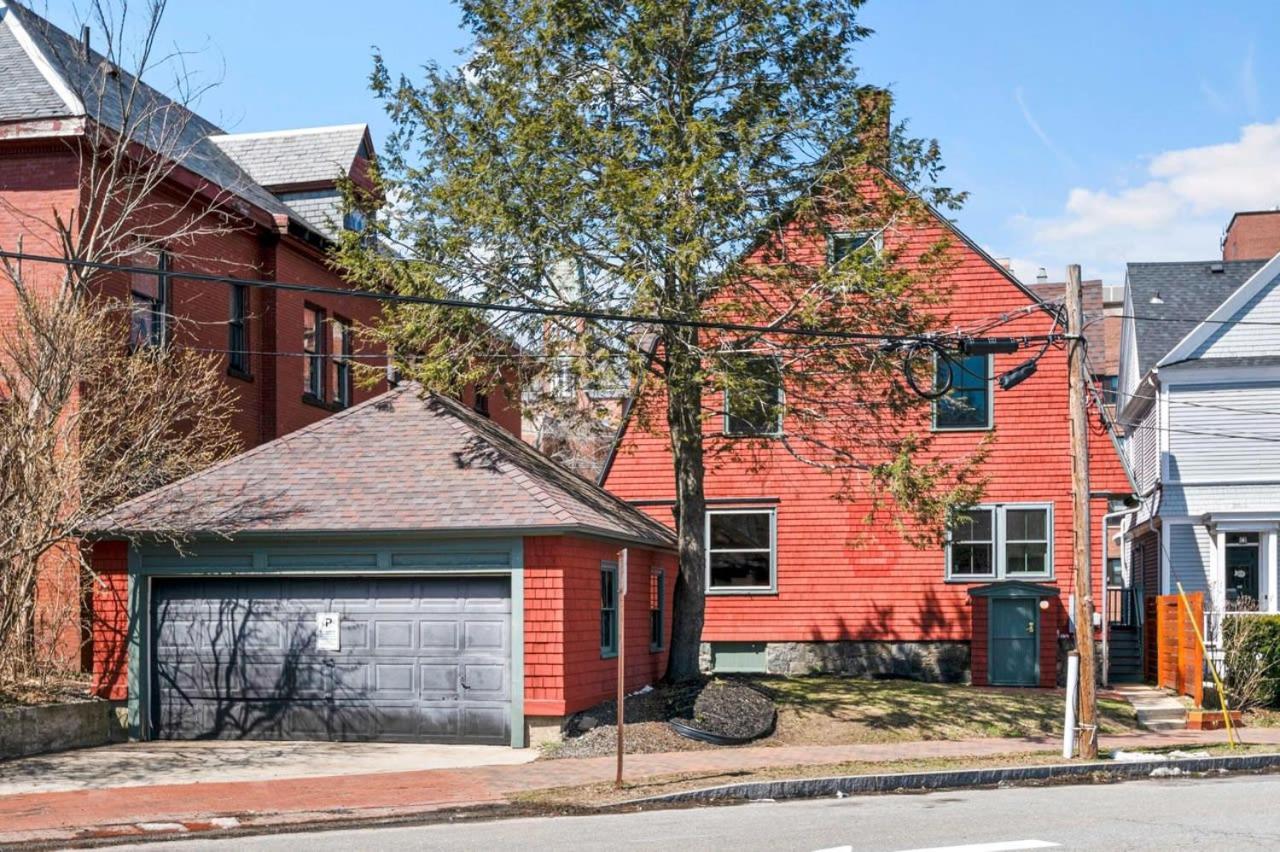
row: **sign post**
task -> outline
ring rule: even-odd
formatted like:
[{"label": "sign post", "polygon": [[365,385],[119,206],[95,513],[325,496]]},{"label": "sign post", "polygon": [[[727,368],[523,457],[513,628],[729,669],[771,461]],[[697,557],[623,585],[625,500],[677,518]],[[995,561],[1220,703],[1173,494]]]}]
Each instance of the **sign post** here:
[{"label": "sign post", "polygon": [[617,670],[616,724],[617,737],[616,742],[617,760],[615,786],[621,789],[623,773],[625,706],[625,657],[626,653],[625,630],[625,604],[628,582],[628,551],[625,547],[619,554],[617,584],[618,601],[617,612],[617,633],[618,637]]}]

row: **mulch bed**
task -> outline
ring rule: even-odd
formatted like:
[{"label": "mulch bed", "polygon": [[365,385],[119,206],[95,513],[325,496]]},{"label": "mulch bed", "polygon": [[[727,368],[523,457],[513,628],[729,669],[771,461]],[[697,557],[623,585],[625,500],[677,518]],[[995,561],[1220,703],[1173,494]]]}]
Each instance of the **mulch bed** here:
[{"label": "mulch bed", "polygon": [[[678,719],[700,730],[727,737],[759,737],[769,734],[773,728],[775,709],[771,699],[743,684],[722,680],[705,680],[683,684],[666,685],[628,696],[624,708],[626,753],[647,753],[707,749],[717,746],[680,736],[668,723],[669,719]],[[556,758],[605,756],[616,752],[617,701],[609,700],[576,714],[568,722],[564,741],[547,747],[544,756]]]}]

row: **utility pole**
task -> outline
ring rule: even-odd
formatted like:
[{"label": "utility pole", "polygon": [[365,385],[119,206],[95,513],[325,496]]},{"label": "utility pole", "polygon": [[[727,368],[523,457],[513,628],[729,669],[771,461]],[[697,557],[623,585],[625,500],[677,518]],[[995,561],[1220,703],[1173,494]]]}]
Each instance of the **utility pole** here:
[{"label": "utility pole", "polygon": [[1078,754],[1085,759],[1096,759],[1098,753],[1097,732],[1096,674],[1091,575],[1089,462],[1088,455],[1087,374],[1085,356],[1083,302],[1080,265],[1068,265],[1065,300],[1068,342],[1070,431],[1072,461],[1074,614],[1076,646],[1079,656],[1079,711]]},{"label": "utility pole", "polygon": [[628,586],[629,564],[629,549],[623,548],[619,554],[617,581],[617,658],[616,731],[616,764],[615,787],[620,789],[623,785],[624,737],[625,713],[625,661],[626,655],[625,632],[625,604]]}]

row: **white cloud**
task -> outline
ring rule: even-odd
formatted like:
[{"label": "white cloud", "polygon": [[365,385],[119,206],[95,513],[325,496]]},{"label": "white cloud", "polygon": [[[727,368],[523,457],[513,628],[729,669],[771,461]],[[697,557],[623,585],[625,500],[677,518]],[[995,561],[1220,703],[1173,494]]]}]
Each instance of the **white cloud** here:
[{"label": "white cloud", "polygon": [[1046,218],[1020,217],[1013,222],[1014,229],[1025,235],[1026,243],[1017,247],[1022,256],[1042,258],[1039,264],[1051,267],[1081,262],[1087,275],[1101,274],[1106,280],[1121,281],[1125,262],[1145,260],[1179,260],[1209,258],[1216,255],[1220,233],[1234,211],[1271,208],[1280,204],[1280,120],[1270,124],[1251,124],[1242,128],[1237,141],[1163,152],[1149,160],[1143,182],[1136,186],[1112,190],[1077,186],[1069,191],[1061,215]]}]

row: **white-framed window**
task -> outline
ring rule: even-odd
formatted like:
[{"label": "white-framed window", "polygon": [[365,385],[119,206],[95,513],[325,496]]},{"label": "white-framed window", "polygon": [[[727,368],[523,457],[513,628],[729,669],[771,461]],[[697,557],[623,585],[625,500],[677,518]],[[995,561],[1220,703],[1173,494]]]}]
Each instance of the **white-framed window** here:
[{"label": "white-framed window", "polygon": [[777,436],[782,433],[784,404],[781,365],[776,357],[765,355],[742,356],[741,366],[737,368],[734,389],[726,388],[724,394],[724,433],[729,436],[746,437],[762,437]]},{"label": "white-framed window", "polygon": [[874,230],[857,230],[853,231],[830,232],[827,236],[827,259],[828,265],[833,265],[869,245],[870,249],[866,252],[864,262],[868,262],[883,249],[883,232]]},{"label": "white-framed window", "polygon": [[1048,579],[1053,576],[1053,507],[1050,503],[980,505],[958,511],[948,531],[946,550],[946,575],[949,580]]},{"label": "white-framed window", "polygon": [[710,509],[706,515],[706,593],[711,594],[769,593],[776,590],[776,511],[771,508]]}]

